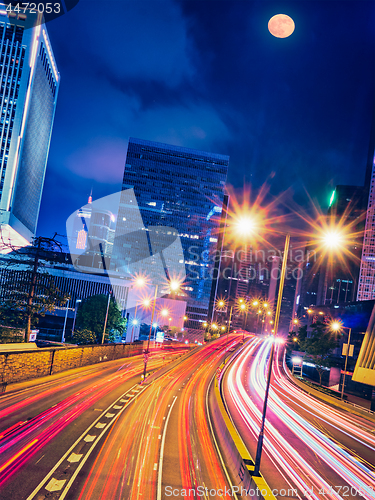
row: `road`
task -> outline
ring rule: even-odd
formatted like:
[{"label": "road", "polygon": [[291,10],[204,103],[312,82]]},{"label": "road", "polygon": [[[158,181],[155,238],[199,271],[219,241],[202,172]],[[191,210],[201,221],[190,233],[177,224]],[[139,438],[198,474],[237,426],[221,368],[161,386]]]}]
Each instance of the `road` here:
[{"label": "road", "polygon": [[[43,385],[4,395],[0,400],[0,450],[0,499],[113,499],[164,499],[169,491],[173,491],[173,498],[184,498],[184,489],[195,488],[204,491],[229,487],[231,482],[222,468],[212,437],[206,414],[206,394],[208,385],[224,355],[226,339],[221,339],[198,349],[163,367],[162,355],[153,355],[149,361],[150,370],[161,368],[148,378],[147,384],[139,385],[144,358],[118,360],[60,377]],[[231,336],[231,346],[239,342],[239,336]],[[234,498],[231,496],[219,495],[215,498]],[[201,498],[211,498],[205,494]]]},{"label": "road", "polygon": [[[0,499],[25,499],[43,477],[50,466],[62,454],[62,450],[68,449],[82,432],[90,426],[106,408],[140,382],[140,374],[143,368],[143,357],[139,356],[132,358],[126,358],[63,373],[41,383],[37,380],[33,386],[0,395]],[[165,363],[162,357],[169,356],[161,352],[154,355],[149,364],[149,370],[155,370]],[[183,350],[173,356],[183,355]]]},{"label": "road", "polygon": [[[287,376],[281,353],[283,349],[279,344],[273,368],[273,375],[269,397],[264,444],[261,466],[261,472],[277,496],[286,500],[294,498],[311,498],[317,500],[328,500],[339,499],[352,500],[362,498],[373,500],[375,496],[375,447],[374,424],[363,418],[352,415],[348,412],[329,406],[310,396],[294,385]],[[225,400],[230,414],[252,456],[255,457],[266,381],[267,361],[270,350],[270,340],[263,340],[254,337],[230,367],[223,378]]]}]

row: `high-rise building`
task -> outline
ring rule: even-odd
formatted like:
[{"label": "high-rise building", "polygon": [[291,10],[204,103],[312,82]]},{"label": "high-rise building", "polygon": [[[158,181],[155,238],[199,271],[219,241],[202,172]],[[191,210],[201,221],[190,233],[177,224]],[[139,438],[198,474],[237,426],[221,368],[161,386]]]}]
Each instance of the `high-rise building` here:
[{"label": "high-rise building", "polygon": [[366,183],[365,187],[368,191],[368,200],[364,234],[362,252],[359,280],[357,299],[358,301],[375,299],[375,156],[372,156],[372,160],[367,169],[366,179]]},{"label": "high-rise building", "polygon": [[28,245],[35,234],[38,218],[57,97],[60,78],[45,26],[39,24],[41,14],[33,14],[28,11],[18,15],[13,12],[12,17],[8,17],[5,6],[0,3],[0,224],[1,228],[0,253],[10,251],[11,247]]},{"label": "high-rise building", "polygon": [[338,224],[341,220],[344,225],[350,227],[349,231],[353,236],[349,238],[352,240],[350,246],[345,249],[351,254],[343,260],[338,257],[331,257],[324,267],[324,272],[321,273],[321,279],[319,291],[317,298],[317,305],[322,304],[345,303],[356,299],[362,247],[362,236],[364,227],[365,193],[363,186],[337,185],[332,194],[328,211],[328,216],[336,219]]},{"label": "high-rise building", "polygon": [[[135,198],[120,202],[111,265],[116,271],[136,257],[139,262],[146,261],[150,255],[151,243],[147,243],[150,237],[150,228],[160,226],[160,234],[166,227],[168,231],[160,236],[167,238],[174,232],[180,239],[183,251],[180,262],[185,265],[186,279],[182,288],[187,305],[186,313],[188,320],[185,324],[186,329],[198,329],[207,318],[212,284],[212,276],[215,265],[213,257],[217,248],[221,215],[229,160],[228,156],[138,139],[129,139],[122,189],[125,190],[134,189]],[[143,228],[138,219],[133,221],[133,232],[129,233],[128,225],[132,223],[128,220],[130,202],[137,203],[142,218]]]}]

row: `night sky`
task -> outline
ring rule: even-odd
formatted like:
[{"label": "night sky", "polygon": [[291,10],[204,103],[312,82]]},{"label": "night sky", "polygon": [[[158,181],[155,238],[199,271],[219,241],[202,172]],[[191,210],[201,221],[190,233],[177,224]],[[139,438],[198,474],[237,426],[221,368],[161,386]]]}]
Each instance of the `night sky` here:
[{"label": "night sky", "polygon": [[[91,190],[95,199],[120,191],[128,137],[135,137],[223,154],[230,156],[228,183],[239,190],[246,181],[256,190],[268,179],[273,196],[291,187],[289,195],[301,206],[308,206],[307,191],[324,209],[328,206],[329,195],[336,184],[363,184],[374,108],[375,2],[366,0],[320,1],[174,0],[104,0],[82,0],[72,11],[47,25],[61,79],[37,234],[50,237],[55,232],[65,235],[65,220],[75,210],[86,203]],[[287,39],[274,38],[267,29],[268,19],[279,12],[293,17],[296,31]]]}]

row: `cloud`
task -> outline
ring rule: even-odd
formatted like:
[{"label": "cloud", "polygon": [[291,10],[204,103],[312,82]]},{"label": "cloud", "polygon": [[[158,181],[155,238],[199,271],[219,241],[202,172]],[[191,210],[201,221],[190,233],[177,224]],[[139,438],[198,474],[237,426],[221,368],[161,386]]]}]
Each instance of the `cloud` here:
[{"label": "cloud", "polygon": [[77,150],[66,159],[66,164],[67,168],[79,176],[101,182],[119,184],[122,180],[122,176],[125,163],[126,151],[126,141],[108,138],[100,139],[96,138],[93,142],[91,142],[83,149]]}]

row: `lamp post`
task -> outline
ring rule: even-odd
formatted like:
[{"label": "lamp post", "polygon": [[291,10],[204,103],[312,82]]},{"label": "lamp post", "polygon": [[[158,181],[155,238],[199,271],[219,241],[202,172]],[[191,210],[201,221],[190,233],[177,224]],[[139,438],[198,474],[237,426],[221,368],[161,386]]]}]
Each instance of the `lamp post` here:
[{"label": "lamp post", "polygon": [[158,284],[156,284],[155,288],[155,292],[153,302],[152,312],[150,328],[148,339],[147,347],[145,352],[144,353],[144,365],[143,380],[145,380],[146,376],[147,369],[147,365],[149,354],[149,348],[152,331],[154,316],[156,301],[157,296]]},{"label": "lamp post", "polygon": [[75,311],[73,323],[72,330],[72,335],[73,337],[75,327],[76,319],[76,317],[78,309],[77,304],[82,302],[82,300],[80,299],[76,299],[75,306]]},{"label": "lamp post", "polygon": [[137,325],[137,321],[136,317],[137,313],[138,304],[136,303],[135,311],[133,320],[132,321],[132,326],[130,342],[132,343],[133,341],[134,326]]},{"label": "lamp post", "polygon": [[64,343],[65,341],[65,334],[67,319],[68,314],[68,310],[70,299],[67,299],[67,303],[66,308],[65,318],[63,327],[62,338],[61,342]]},{"label": "lamp post", "polygon": [[112,293],[111,290],[108,294],[108,298],[106,312],[104,324],[102,338],[101,344],[104,344],[105,334],[108,318],[109,309],[111,294]]},{"label": "lamp post", "polygon": [[294,328],[298,326],[299,322],[297,318],[293,319],[293,325],[292,332],[295,332],[295,329]]},{"label": "lamp post", "polygon": [[353,330],[349,327],[346,327],[342,325],[339,321],[334,321],[331,325],[331,329],[336,332],[338,332],[343,329],[347,329],[348,331],[348,341],[346,350],[345,355],[345,361],[343,379],[340,399],[343,400],[344,396],[345,381],[348,359],[350,348],[351,330]]},{"label": "lamp post", "polygon": [[[244,301],[240,303],[239,308],[241,312],[245,312],[246,318],[245,324],[246,324],[247,318],[248,304]],[[243,334],[242,343],[244,343],[244,328],[242,323]]]},{"label": "lamp post", "polygon": [[[143,380],[145,380],[146,376],[148,359],[149,357],[149,348],[152,331],[154,320],[154,316],[157,296],[158,284],[156,284],[155,288],[155,292],[153,302],[151,321],[149,334],[147,346],[146,350],[144,353],[144,365]],[[175,280],[171,280],[170,282],[169,280],[169,287],[170,291],[174,292],[178,291],[181,285],[182,284]]]},{"label": "lamp post", "polygon": [[226,346],[224,360],[224,365],[226,362],[227,355],[228,349],[229,339],[229,335],[231,320],[232,316],[233,306],[233,304],[230,309],[229,322],[228,321],[227,334]]},{"label": "lamp post", "polygon": [[278,330],[281,307],[283,292],[286,270],[289,248],[290,236],[288,233],[286,237],[281,271],[279,288],[277,304],[274,322],[274,331],[273,338],[268,366],[268,374],[266,384],[261,424],[257,447],[254,470],[253,475],[259,475],[260,464],[263,445],[265,422],[269,391],[272,373],[272,369],[275,347],[275,340]]}]

